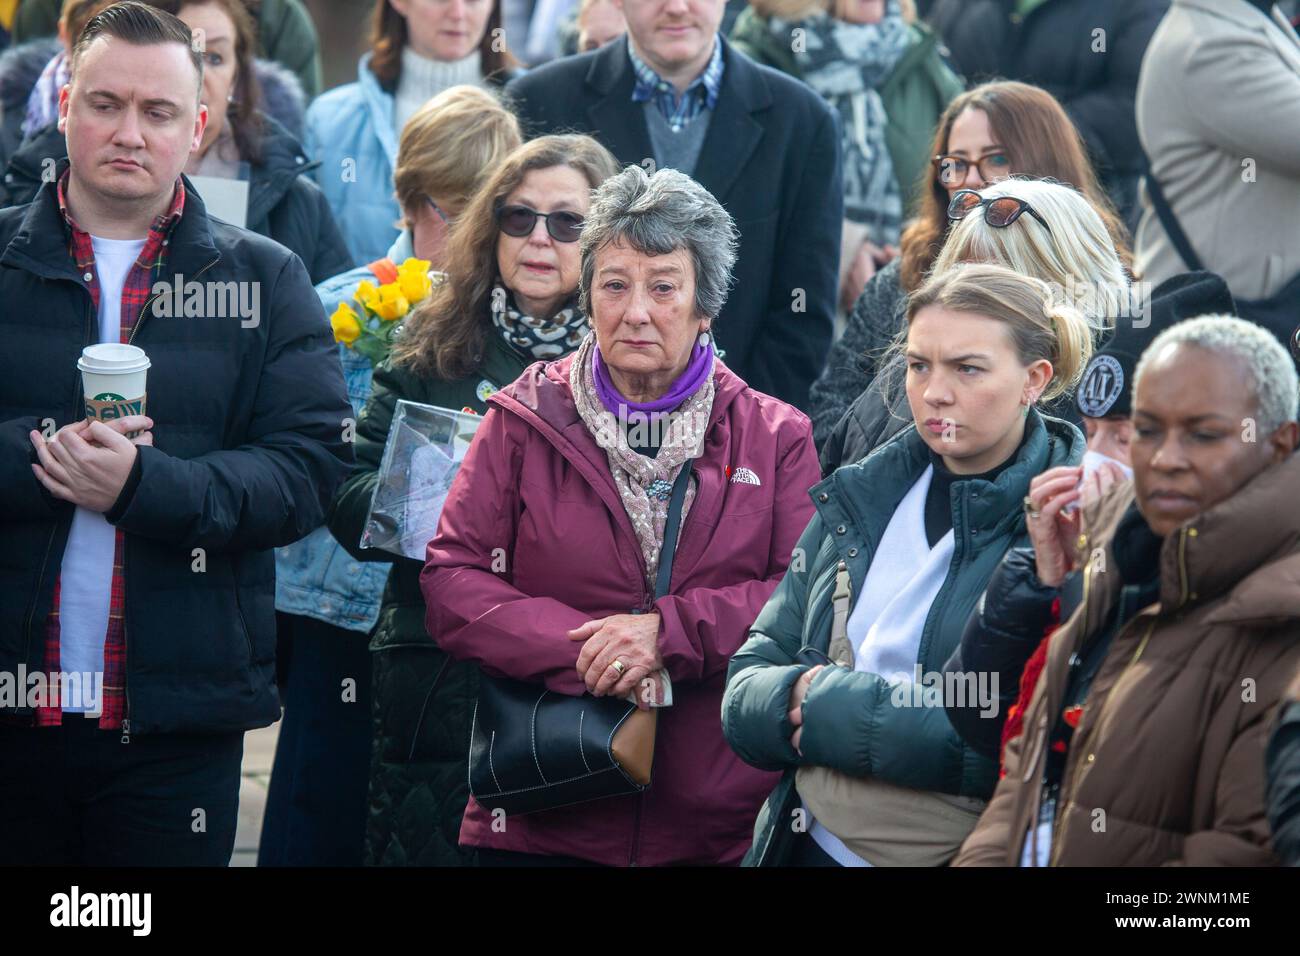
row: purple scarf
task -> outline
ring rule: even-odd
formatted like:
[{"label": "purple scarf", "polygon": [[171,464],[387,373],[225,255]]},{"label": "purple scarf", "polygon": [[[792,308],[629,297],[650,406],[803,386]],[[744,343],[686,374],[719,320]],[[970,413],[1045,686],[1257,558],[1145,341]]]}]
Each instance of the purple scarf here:
[{"label": "purple scarf", "polygon": [[627,409],[625,413],[638,412],[653,415],[665,413],[677,407],[698,391],[712,370],[714,354],[712,337],[708,345],[702,348],[697,341],[693,348],[691,358],[686,368],[661,398],[648,402],[633,402],[622,396],[613,383],[598,347],[592,349],[592,367],[595,389],[600,402],[609,412],[617,417],[621,406]]}]

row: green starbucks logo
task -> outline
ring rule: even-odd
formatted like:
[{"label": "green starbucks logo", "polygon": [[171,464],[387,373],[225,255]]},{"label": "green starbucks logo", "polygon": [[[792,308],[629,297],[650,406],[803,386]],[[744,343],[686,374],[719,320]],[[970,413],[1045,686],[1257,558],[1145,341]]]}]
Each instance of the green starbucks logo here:
[{"label": "green starbucks logo", "polygon": [[133,400],[127,400],[123,396],[109,392],[103,392],[86,401],[86,415],[90,418],[95,418],[101,421],[108,421],[133,415],[140,415],[144,413],[145,401],[143,397]]}]

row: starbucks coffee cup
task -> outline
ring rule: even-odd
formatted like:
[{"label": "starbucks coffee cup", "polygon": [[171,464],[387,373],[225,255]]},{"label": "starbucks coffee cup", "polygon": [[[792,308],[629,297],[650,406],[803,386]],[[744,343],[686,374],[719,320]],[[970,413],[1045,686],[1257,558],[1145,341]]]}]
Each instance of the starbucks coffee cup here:
[{"label": "starbucks coffee cup", "polygon": [[77,365],[82,374],[86,418],[105,422],[131,415],[142,415],[146,413],[146,375],[151,362],[142,348],[126,344],[104,343],[85,347]]}]

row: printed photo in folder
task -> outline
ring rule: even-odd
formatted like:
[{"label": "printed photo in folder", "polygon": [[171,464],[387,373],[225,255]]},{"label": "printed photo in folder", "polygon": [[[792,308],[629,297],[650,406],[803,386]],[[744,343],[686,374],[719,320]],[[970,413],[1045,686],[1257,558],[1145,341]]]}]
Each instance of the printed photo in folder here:
[{"label": "printed photo in folder", "polygon": [[481,418],[474,414],[402,400],[397,404],[381,463],[378,481],[360,543],[362,547],[379,549],[423,561],[428,541],[433,537],[444,502]]}]

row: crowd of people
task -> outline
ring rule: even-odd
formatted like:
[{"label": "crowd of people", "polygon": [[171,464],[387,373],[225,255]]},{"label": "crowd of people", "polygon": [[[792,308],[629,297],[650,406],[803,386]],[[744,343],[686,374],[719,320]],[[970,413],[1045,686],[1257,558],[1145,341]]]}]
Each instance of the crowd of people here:
[{"label": "crowd of people", "polygon": [[[561,0],[376,0],[355,81],[324,90],[317,28],[301,0],[24,0],[0,13],[11,44],[0,56],[0,289],[12,359],[0,381],[0,471],[7,494],[0,588],[0,864],[226,865],[234,847],[244,733],[281,721],[258,852],[261,866],[961,866],[1300,865],[1300,523],[1289,498],[1300,479],[1300,46],[1294,4],[1249,0]],[[473,429],[449,466],[438,522],[407,550],[379,542],[379,504],[395,483],[426,511],[434,486],[394,461],[415,409],[431,407]],[[108,355],[147,360],[147,400],[87,385]]]}]

